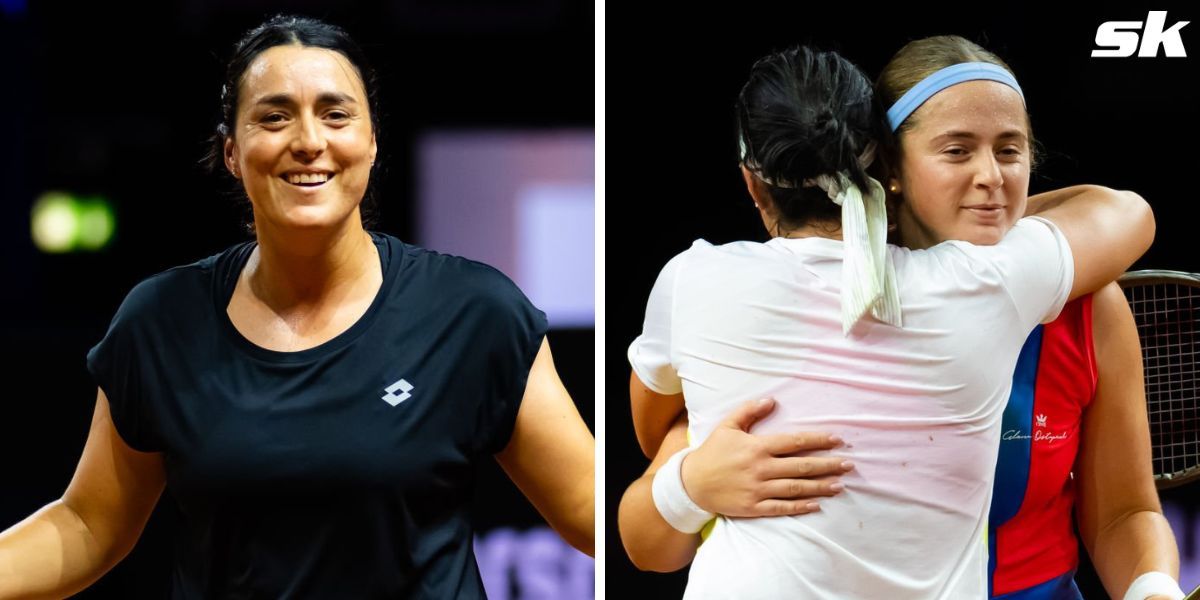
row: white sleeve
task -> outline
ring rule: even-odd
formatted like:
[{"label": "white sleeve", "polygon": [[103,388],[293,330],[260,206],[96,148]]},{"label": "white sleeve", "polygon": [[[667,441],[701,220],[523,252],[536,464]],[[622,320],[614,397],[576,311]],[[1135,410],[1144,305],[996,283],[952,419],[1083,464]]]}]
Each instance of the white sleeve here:
[{"label": "white sleeve", "polygon": [[1039,217],[1026,217],[1019,220],[1001,241],[994,246],[994,260],[1004,286],[1008,290],[1023,324],[1031,329],[1039,323],[1047,323],[1057,318],[1068,298],[1073,285],[1074,267],[1072,252],[1066,238],[1053,222]]},{"label": "white sleeve", "polygon": [[643,331],[630,345],[627,355],[633,370],[645,386],[658,394],[671,395],[683,392],[681,382],[671,361],[671,334],[673,299],[677,273],[686,253],[684,252],[671,259],[661,271],[651,291],[647,305]]}]

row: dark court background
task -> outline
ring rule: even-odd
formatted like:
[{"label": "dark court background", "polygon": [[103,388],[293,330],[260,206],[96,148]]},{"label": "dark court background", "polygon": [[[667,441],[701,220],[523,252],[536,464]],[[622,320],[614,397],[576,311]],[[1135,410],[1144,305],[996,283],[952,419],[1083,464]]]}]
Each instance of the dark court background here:
[{"label": "dark court background", "polygon": [[[1194,54],[1200,54],[1200,11],[1180,3],[1152,5],[1167,12],[1166,25],[1190,20],[1180,33],[1189,56],[1177,58],[1090,58],[1099,24],[1109,21],[1146,21],[1147,7],[1126,3],[1075,5],[1047,3],[778,3],[735,2],[675,9],[610,7],[605,21],[608,30],[606,132],[608,188],[606,321],[606,590],[610,597],[680,597],[687,576],[637,572],[627,559],[617,531],[617,508],[624,489],[646,466],[632,431],[627,392],[630,369],[624,352],[640,332],[648,294],[661,267],[699,237],[714,243],[767,239],[738,171],[732,111],[736,96],[756,58],[801,42],[842,53],[874,79],[893,53],[908,41],[932,35],[958,34],[992,50],[1011,66],[1023,88],[1044,161],[1031,180],[1031,193],[1084,182],[1139,192],[1154,207],[1158,228],[1154,246],[1134,267],[1200,272],[1200,253],[1196,251],[1197,210],[1198,66]],[[1200,585],[1200,548],[1197,544],[1197,488],[1163,492],[1184,562],[1184,587]],[[1087,598],[1106,597],[1086,564],[1078,578]]]},{"label": "dark court background", "polygon": [[[425,131],[592,131],[594,124],[594,14],[592,4],[553,0],[495,3],[470,0],[341,2],[240,0],[174,0],[127,5],[0,0],[0,282],[0,365],[5,391],[0,406],[0,531],[62,495],[84,446],[97,391],[85,368],[85,353],[101,338],[122,298],[137,282],[164,269],[210,256],[244,239],[242,206],[229,196],[230,179],[206,174],[198,165],[217,120],[222,73],[233,44],[245,32],[278,12],[321,18],[343,27],[361,44],[381,77],[384,112],[378,139],[383,168],[378,190],[380,219],[374,228],[420,245],[414,212],[417,192],[415,142]],[[552,590],[563,564],[522,565],[521,535],[545,524],[498,467],[489,469],[480,480],[477,526],[481,535],[502,530],[510,551],[492,553],[507,562],[494,568],[503,579],[492,597],[532,597],[531,589]],[[117,225],[111,245],[100,253],[42,254],[30,240],[30,209],[35,199],[49,189],[106,197],[113,205]],[[77,598],[165,598],[176,509],[167,490],[134,553]],[[552,330],[550,337],[558,370],[585,420],[594,429],[594,330],[591,325]]]}]

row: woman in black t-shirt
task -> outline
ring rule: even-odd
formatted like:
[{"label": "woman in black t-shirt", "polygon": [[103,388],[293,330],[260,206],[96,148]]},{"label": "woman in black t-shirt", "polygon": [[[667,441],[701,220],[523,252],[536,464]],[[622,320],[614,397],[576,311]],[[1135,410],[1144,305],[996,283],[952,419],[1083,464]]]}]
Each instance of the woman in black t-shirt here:
[{"label": "woman in black t-shirt", "polygon": [[[236,46],[222,94],[222,113],[209,162],[236,177],[249,200],[255,241],[151,277],[131,290],[102,341],[88,355],[88,367],[100,386],[89,437],[73,479],[63,497],[0,534],[0,597],[65,597],[89,586],[130,552],[165,487],[181,502],[187,547],[177,547],[172,597],[483,597],[466,514],[477,459],[493,456],[552,526],[573,546],[591,555],[594,541],[594,441],[557,376],[545,337],[546,319],[505,276],[485,265],[420,249],[363,228],[377,148],[378,110],[374,78],[356,44],[341,29],[315,20],[280,16],[250,31]],[[373,559],[393,570],[373,573],[352,557],[386,551]]]}]

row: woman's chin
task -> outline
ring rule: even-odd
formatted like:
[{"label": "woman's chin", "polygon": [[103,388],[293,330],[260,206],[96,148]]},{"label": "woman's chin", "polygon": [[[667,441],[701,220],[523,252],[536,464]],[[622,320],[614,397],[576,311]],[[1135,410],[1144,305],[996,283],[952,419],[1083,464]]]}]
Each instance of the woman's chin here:
[{"label": "woman's chin", "polygon": [[954,239],[961,239],[980,246],[988,246],[998,244],[1011,228],[1013,224],[1005,222],[1006,223],[984,224],[973,224],[969,226],[961,228],[962,236]]},{"label": "woman's chin", "polygon": [[313,204],[293,205],[287,208],[281,216],[279,225],[291,228],[304,229],[315,229],[341,226],[351,215],[340,207],[330,203],[321,204]]}]

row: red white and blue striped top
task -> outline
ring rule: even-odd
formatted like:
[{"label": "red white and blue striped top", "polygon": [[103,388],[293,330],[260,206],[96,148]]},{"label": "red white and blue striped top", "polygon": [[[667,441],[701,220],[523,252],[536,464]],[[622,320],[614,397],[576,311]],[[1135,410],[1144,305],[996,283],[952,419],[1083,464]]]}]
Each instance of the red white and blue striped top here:
[{"label": "red white and blue striped top", "polygon": [[1079,446],[1082,415],[1096,392],[1097,374],[1092,335],[1092,296],[1088,295],[1067,304],[1056,321],[1036,327],[1024,346],[1016,368],[1011,396],[1005,411],[989,524],[989,588],[991,598],[1009,600],[1060,600],[1081,598],[1072,578],[1078,563],[1078,543],[1072,518],[1075,488],[1071,474]]}]

